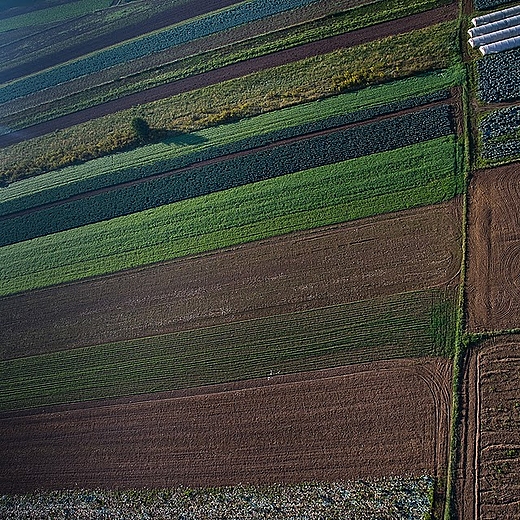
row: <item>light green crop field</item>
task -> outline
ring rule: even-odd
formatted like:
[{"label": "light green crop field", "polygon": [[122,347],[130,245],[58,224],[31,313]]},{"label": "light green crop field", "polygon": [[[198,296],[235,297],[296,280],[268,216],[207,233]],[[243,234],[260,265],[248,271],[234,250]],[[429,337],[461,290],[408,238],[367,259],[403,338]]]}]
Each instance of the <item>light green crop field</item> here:
[{"label": "light green crop field", "polygon": [[212,250],[296,231],[447,200],[461,191],[461,147],[452,135],[410,146],[295,173],[163,206],[142,212],[41,237],[0,248],[0,263],[1,267],[0,294],[9,294]]}]

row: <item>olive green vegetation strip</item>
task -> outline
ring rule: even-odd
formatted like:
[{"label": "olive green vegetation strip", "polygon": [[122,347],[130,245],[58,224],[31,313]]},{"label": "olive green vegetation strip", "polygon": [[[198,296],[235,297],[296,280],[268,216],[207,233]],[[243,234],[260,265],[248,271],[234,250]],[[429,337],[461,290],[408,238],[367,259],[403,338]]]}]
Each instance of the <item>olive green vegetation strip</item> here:
[{"label": "olive green vegetation strip", "polygon": [[313,370],[382,359],[405,357],[444,355],[452,342],[455,307],[453,300],[454,293],[433,289],[336,306],[176,333],[15,359],[1,362],[0,395],[0,410],[8,410],[143,393],[173,390],[238,380],[267,377],[271,375]]},{"label": "olive green vegetation strip", "polygon": [[111,6],[112,0],[80,0],[63,4],[8,18],[0,19],[0,32],[4,32],[25,27],[31,27],[49,23],[54,23],[78,17]]},{"label": "olive green vegetation strip", "polygon": [[17,292],[103,274],[288,233],[450,199],[460,191],[460,146],[452,135],[410,146],[299,172],[163,206],[142,212],[41,237],[0,248],[0,294],[4,295]]},{"label": "olive green vegetation strip", "polygon": [[144,117],[153,129],[191,131],[222,123],[337,94],[344,90],[357,89],[411,76],[418,73],[447,68],[458,63],[457,28],[455,21],[442,24],[287,64],[243,77],[106,116],[45,136],[29,140],[0,150],[0,162],[3,176],[11,179],[41,173],[82,160],[98,157],[136,143],[136,137],[131,127],[133,117]]},{"label": "olive green vegetation strip", "polygon": [[[186,156],[249,138],[318,121],[428,94],[459,84],[461,80],[463,69],[459,64],[450,68],[379,85],[269,112],[235,122],[203,129],[189,134],[174,136],[170,139],[140,147],[136,149],[97,159],[78,165],[68,167],[56,172],[51,172],[14,183],[7,189],[0,190],[0,204],[33,195],[41,202],[49,202],[52,197],[45,198],[44,193],[63,187],[68,196],[79,193],[85,189],[93,189],[112,184],[121,172],[130,167],[137,167],[144,172],[159,161]],[[72,188],[73,184],[81,188]]]},{"label": "olive green vegetation strip", "polygon": [[25,110],[22,103],[17,104],[21,113],[4,118],[4,125],[14,129],[19,129],[111,100],[163,84],[271,53],[336,35],[400,17],[406,16],[436,7],[447,2],[435,0],[425,0],[411,4],[402,0],[383,0],[378,2],[360,6],[338,14],[257,37],[192,56],[187,57],[159,67],[155,65],[151,70],[141,70],[138,74],[131,70],[129,76],[124,82],[120,81],[125,72],[120,70],[117,82],[104,80],[99,85],[91,83],[87,77],[81,89],[66,96],[59,95],[57,99],[44,107],[38,106]]}]

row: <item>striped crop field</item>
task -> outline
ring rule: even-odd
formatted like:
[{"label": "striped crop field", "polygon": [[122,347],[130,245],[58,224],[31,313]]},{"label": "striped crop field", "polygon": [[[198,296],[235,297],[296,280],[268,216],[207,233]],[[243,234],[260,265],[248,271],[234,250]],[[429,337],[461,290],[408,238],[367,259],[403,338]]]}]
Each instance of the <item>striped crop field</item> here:
[{"label": "striped crop field", "polygon": [[[114,519],[182,518],[396,518],[453,520],[479,517],[479,415],[472,412],[478,387],[478,348],[505,334],[516,334],[517,313],[502,296],[514,294],[517,233],[515,212],[490,207],[480,185],[497,194],[504,175],[488,175],[491,164],[506,172],[512,208],[518,153],[518,90],[514,82],[491,81],[516,75],[518,50],[482,59],[466,49],[468,24],[482,22],[470,0],[293,0],[4,0],[0,5],[0,517],[91,518],[94,505]],[[488,283],[490,261],[512,276]],[[492,236],[506,237],[507,255],[500,255]]]}]

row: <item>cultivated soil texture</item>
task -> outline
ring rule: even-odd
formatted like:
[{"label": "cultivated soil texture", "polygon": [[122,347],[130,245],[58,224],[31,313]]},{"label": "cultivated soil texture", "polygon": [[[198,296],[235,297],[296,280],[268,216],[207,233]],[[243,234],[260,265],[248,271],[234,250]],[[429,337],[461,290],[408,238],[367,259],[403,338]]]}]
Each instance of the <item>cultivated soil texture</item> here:
[{"label": "cultivated soil texture", "polygon": [[466,479],[459,482],[459,518],[470,519],[511,519],[520,517],[520,482],[518,478],[520,471],[520,335],[507,335],[488,340],[480,345],[473,346],[468,358],[467,376],[465,380],[462,404],[463,445],[465,450],[459,463],[459,476]]},{"label": "cultivated soil texture", "polygon": [[316,480],[335,480],[409,474],[442,474],[446,465],[450,409],[451,363],[440,358],[381,362],[338,369],[211,387],[184,394],[140,397],[132,401],[82,403],[41,413],[0,415],[0,489],[2,493],[22,492],[38,488],[49,489],[83,487],[96,488],[173,487],[177,485],[216,486],[243,483],[286,483]]},{"label": "cultivated soil texture", "polygon": [[474,173],[469,192],[469,211],[467,281],[466,291],[467,301],[467,324],[469,331],[474,332],[489,330],[508,330],[520,327],[520,169],[517,162],[503,167],[478,171]]},{"label": "cultivated soil texture", "polygon": [[234,64],[211,71],[175,81],[133,94],[45,122],[27,128],[22,131],[0,136],[0,146],[6,146],[72,126],[138,105],[152,102],[185,92],[194,90],[259,71],[352,46],[425,27],[445,21],[453,20],[457,14],[457,4],[450,5],[396,20],[390,21],[307,44]]},{"label": "cultivated soil texture", "polygon": [[20,294],[0,299],[0,343],[4,359],[88,345],[141,337],[311,309],[433,287],[444,287],[457,283],[461,260],[460,227],[461,223],[460,198],[455,198],[450,202],[277,237],[198,256],[185,258],[88,280]]}]

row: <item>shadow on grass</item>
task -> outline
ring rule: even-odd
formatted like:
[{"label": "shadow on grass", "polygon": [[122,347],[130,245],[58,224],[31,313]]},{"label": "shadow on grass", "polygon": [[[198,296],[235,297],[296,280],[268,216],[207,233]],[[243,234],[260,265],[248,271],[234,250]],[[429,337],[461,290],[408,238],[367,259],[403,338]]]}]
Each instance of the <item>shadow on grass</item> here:
[{"label": "shadow on grass", "polygon": [[174,130],[166,131],[168,130],[159,130],[155,131],[157,135],[156,139],[161,142],[168,145],[175,145],[184,146],[201,144],[208,141],[208,139],[199,135],[191,133]]}]

